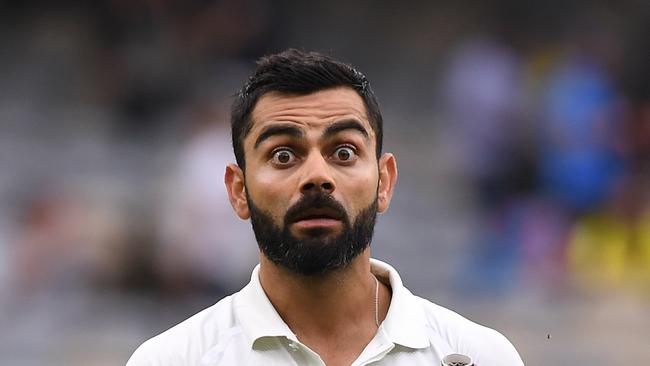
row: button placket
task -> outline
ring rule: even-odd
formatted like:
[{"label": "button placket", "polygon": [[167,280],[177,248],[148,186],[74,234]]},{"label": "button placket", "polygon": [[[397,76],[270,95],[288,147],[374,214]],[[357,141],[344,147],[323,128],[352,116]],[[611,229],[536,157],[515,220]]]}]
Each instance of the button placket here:
[{"label": "button placket", "polygon": [[382,326],[381,325],[375,336],[362,352],[357,359],[353,362],[352,366],[360,366],[367,365],[382,359],[386,355],[395,347],[395,345],[386,334]]}]

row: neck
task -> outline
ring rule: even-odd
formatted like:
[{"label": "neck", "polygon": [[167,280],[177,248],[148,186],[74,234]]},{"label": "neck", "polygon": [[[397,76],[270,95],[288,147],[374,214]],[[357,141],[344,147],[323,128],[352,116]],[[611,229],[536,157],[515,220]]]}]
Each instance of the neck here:
[{"label": "neck", "polygon": [[[368,249],[356,258],[348,267],[319,276],[301,276],[276,265],[261,255],[260,276],[261,284],[272,304],[292,331],[299,336],[323,338],[348,333],[354,328],[376,331],[375,308],[376,281],[370,271],[370,253]],[[387,289],[380,283],[379,294],[379,321],[383,319],[387,311],[390,296]]]}]

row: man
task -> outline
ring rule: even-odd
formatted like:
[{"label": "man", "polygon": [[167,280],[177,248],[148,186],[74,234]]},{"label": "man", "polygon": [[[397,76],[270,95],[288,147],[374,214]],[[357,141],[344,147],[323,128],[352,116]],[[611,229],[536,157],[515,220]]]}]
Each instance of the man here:
[{"label": "man", "polygon": [[237,163],[226,166],[225,181],[232,206],[241,219],[250,219],[260,250],[260,263],[253,271],[251,281],[245,288],[145,343],[134,353],[127,365],[424,365],[440,365],[444,356],[459,353],[481,366],[524,365],[514,348],[500,333],[476,324],[450,311],[411,294],[403,285],[397,272],[389,265],[370,258],[370,244],[377,213],[388,209],[397,177],[396,160],[392,154],[382,152],[382,115],[366,78],[352,67],[319,54],[289,50],[282,53],[262,58],[256,70],[235,100],[232,112],[232,140]]}]

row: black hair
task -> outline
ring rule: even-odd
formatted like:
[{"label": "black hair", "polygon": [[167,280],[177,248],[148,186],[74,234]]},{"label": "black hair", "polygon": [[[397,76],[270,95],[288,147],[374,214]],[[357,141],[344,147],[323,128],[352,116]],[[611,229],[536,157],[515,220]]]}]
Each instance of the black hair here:
[{"label": "black hair", "polygon": [[247,82],[236,96],[232,106],[231,115],[231,131],[233,148],[237,164],[245,171],[245,160],[243,142],[252,127],[251,114],[258,100],[266,93],[274,91],[290,94],[304,95],[331,88],[343,86],[352,88],[360,95],[364,102],[366,108],[368,120],[376,135],[376,154],[378,159],[381,154],[383,137],[383,121],[378,103],[366,77],[352,66],[335,60],[325,55],[315,52],[306,52],[295,49],[289,49],[280,53],[263,57],[258,60],[256,69]]}]

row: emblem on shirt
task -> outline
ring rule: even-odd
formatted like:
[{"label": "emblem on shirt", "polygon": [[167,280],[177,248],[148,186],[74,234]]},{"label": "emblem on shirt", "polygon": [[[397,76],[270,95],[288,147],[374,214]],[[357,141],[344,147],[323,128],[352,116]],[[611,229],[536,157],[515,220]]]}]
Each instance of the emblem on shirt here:
[{"label": "emblem on shirt", "polygon": [[450,354],[443,358],[442,363],[441,361],[441,366],[476,366],[473,362],[471,358],[468,356],[460,354]]}]

